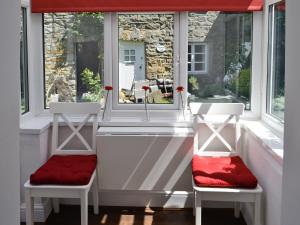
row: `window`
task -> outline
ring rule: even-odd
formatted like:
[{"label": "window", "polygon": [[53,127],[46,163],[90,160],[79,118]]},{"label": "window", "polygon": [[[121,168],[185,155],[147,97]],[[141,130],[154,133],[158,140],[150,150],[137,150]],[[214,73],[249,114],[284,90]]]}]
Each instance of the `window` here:
[{"label": "window", "polygon": [[285,98],[284,94],[285,78],[285,3],[286,2],[282,1],[275,4],[269,6],[269,27],[268,31],[269,35],[268,58],[268,84],[267,107],[267,111],[269,114],[282,121],[284,120],[284,106]]},{"label": "window", "polygon": [[197,43],[189,43],[188,46],[188,70],[189,74],[206,73],[207,61],[207,55],[206,46],[205,44]]},{"label": "window", "polygon": [[245,104],[246,109],[250,109],[251,83],[252,31],[252,13],[233,13],[211,12],[202,13],[192,12],[188,16],[188,82],[189,102],[241,102]]},{"label": "window", "polygon": [[124,62],[127,63],[134,63],[136,60],[135,54],[135,50],[133,49],[131,50],[124,50]]},{"label": "window", "polygon": [[173,105],[174,67],[174,63],[175,27],[174,14],[164,13],[146,13],[124,14],[120,13],[116,14],[117,30],[117,38],[116,38],[118,49],[116,53],[119,57],[113,57],[119,60],[113,63],[118,65],[118,71],[115,75],[118,82],[114,82],[118,87],[114,93],[118,96],[114,103],[115,107],[121,107],[126,108],[131,107],[139,108],[139,104],[145,103],[145,92],[141,87],[148,86],[151,88],[146,93],[146,102],[152,105],[161,105],[158,107],[166,107],[164,105]]},{"label": "window", "polygon": [[43,20],[44,36],[44,64],[45,106],[47,107],[50,101],[68,102],[93,101],[101,101],[104,94],[103,86],[104,72],[103,60],[104,56],[104,39],[103,35],[104,31],[104,17],[102,13],[46,13]]},{"label": "window", "polygon": [[21,90],[21,113],[23,114],[29,111],[29,103],[28,82],[28,65],[27,44],[27,17],[26,8],[21,7],[21,22],[20,43],[20,70]]}]

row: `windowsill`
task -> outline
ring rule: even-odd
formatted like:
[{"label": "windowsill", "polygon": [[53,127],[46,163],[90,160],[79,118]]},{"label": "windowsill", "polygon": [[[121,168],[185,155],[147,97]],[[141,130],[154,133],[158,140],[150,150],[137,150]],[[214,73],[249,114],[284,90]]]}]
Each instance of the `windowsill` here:
[{"label": "windowsill", "polygon": [[[149,121],[142,120],[141,118],[114,118],[109,121],[104,121],[100,122],[100,128],[97,134],[102,135],[108,134],[109,135],[170,135],[189,136],[193,135],[192,120],[187,118],[185,121],[181,120],[161,118],[154,118]],[[260,120],[249,121],[244,119],[242,122],[242,128],[260,142],[263,147],[269,155],[281,164],[283,160],[283,139],[277,136],[277,133],[268,127]],[[20,129],[20,134],[40,134],[50,127],[52,119],[50,116],[39,116],[25,119],[26,120],[21,120]],[[74,117],[70,121],[78,122],[78,118]],[[219,121],[210,121],[218,123]]]},{"label": "windowsill", "polygon": [[242,122],[244,130],[247,132],[252,135],[255,139],[259,141],[269,155],[282,165],[283,161],[284,150],[283,147],[283,139],[276,135],[276,132],[268,127],[261,121],[244,121]]}]

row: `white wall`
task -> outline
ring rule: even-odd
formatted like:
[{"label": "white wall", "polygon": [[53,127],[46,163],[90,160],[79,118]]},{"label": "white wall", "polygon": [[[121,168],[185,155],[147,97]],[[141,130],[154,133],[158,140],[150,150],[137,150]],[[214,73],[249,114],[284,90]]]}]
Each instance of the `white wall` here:
[{"label": "white wall", "polygon": [[[245,157],[248,165],[252,172],[254,173],[263,189],[262,208],[262,217],[263,225],[280,225],[281,203],[282,175],[282,167],[281,163],[274,159],[269,152],[266,145],[264,145],[260,139],[248,132],[245,133],[244,141]],[[248,208],[247,213],[252,214],[252,208]],[[251,216],[253,215],[249,215],[249,218],[245,218],[251,220]]]},{"label": "white wall", "polygon": [[285,152],[284,156],[283,173],[282,211],[282,225],[292,225],[299,224],[300,200],[300,142],[299,144],[300,136],[300,110],[299,97],[300,75],[299,59],[300,47],[299,41],[300,39],[300,31],[299,26],[300,16],[299,12],[300,6],[300,0],[289,0],[285,2],[287,6],[286,19],[286,83],[285,92],[286,96],[285,117],[285,133],[284,137],[285,142],[284,146]]},{"label": "white wall", "polygon": [[0,170],[0,225],[16,225],[20,223],[20,215],[19,211],[20,203],[20,193],[19,186],[20,182],[19,149],[19,116],[20,108],[19,104],[20,94],[20,67],[19,56],[20,48],[19,44],[20,34],[20,3],[16,0],[1,0],[0,5],[0,78],[1,76],[0,88]]}]

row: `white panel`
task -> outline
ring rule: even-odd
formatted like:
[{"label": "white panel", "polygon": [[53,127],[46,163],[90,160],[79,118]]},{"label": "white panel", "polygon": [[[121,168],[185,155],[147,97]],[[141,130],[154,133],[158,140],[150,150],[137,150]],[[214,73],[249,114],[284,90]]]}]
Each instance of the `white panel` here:
[{"label": "white panel", "polygon": [[225,115],[229,114],[236,115],[242,115],[244,110],[244,105],[241,103],[190,103],[190,108],[193,115],[201,114],[206,115]]},{"label": "white panel", "polygon": [[93,102],[85,103],[84,102],[78,103],[69,103],[57,102],[53,102],[49,104],[51,114],[52,113],[72,114],[77,114],[75,113],[82,114],[89,114],[96,113],[96,114],[100,113],[101,107],[102,106],[98,103]]}]

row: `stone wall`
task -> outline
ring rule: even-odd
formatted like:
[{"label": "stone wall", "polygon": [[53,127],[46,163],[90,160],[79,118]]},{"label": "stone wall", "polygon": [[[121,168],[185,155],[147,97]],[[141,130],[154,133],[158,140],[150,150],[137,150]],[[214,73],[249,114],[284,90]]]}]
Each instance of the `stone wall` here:
[{"label": "stone wall", "polygon": [[[145,46],[145,53],[146,77],[149,79],[173,79],[173,57],[174,35],[174,16],[171,14],[123,14],[118,16],[119,38],[120,40],[129,41],[135,41],[144,42]],[[157,52],[157,46],[159,45],[164,46],[166,50],[163,52]]]}]

